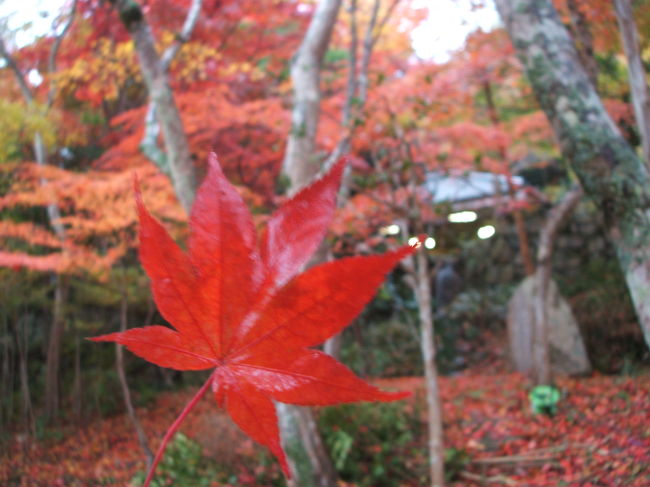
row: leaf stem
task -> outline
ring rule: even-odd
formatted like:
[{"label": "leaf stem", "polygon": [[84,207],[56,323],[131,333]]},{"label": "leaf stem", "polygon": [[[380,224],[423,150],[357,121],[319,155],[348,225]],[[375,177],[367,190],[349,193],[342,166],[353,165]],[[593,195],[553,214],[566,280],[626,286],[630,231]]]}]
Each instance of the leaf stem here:
[{"label": "leaf stem", "polygon": [[168,443],[172,437],[176,432],[185,418],[198,402],[205,394],[211,385],[214,373],[213,373],[190,401],[167,431],[156,453],[155,457],[142,487],[149,487],[150,484],[154,476],[155,470],[162,457]]}]

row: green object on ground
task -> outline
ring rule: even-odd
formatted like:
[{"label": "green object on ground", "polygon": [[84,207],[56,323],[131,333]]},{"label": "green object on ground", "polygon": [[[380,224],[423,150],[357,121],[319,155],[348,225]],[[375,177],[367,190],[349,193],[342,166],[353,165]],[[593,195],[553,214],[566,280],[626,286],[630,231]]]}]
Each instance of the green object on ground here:
[{"label": "green object on ground", "polygon": [[549,385],[540,385],[533,388],[529,394],[529,398],[533,412],[533,413],[540,414],[555,415],[557,411],[557,405],[560,399],[560,391],[556,387]]}]

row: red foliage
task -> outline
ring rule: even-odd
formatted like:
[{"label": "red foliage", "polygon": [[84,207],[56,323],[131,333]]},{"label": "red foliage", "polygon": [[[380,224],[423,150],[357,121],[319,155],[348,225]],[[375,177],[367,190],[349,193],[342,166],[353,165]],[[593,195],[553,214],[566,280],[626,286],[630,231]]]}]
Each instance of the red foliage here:
[{"label": "red foliage", "polygon": [[350,258],[324,264],[298,274],[323,238],[334,211],[337,191],[344,166],[343,160],[326,176],[285,203],[270,219],[258,242],[251,215],[234,187],[229,184],[212,154],[207,177],[199,190],[191,213],[188,253],[184,253],[145,208],[139,194],[137,198],[140,223],[140,259],[151,280],[154,297],[161,314],[175,327],[152,326],[96,337],[94,341],[115,341],[126,346],[134,353],[159,366],[182,370],[215,369],[197,397],[211,387],[217,401],[246,433],[273,452],[288,476],[290,472],[281,446],[273,401],[304,405],[324,405],[365,400],[391,401],[405,397],[404,393],[385,393],[362,381],[343,365],[320,351],[309,349],[342,330],[361,310],[370,299],[388,271],[400,260],[415,249],[409,246],[381,255]]},{"label": "red foliage", "polygon": [[[647,486],[650,444],[646,427],[650,420],[650,376],[624,377],[597,376],[589,378],[561,379],[558,383],[564,394],[556,417],[533,416],[528,407],[526,381],[520,374],[467,375],[439,379],[445,414],[445,440],[447,446],[466,450],[473,461],[505,456],[537,458],[542,461],[486,467],[484,472],[479,464],[469,464],[468,470],[494,478],[514,484],[533,487],[567,485],[573,486],[600,485],[628,487]],[[14,436],[6,451],[8,455],[0,457],[0,484],[45,487],[60,485],[127,485],[136,472],[145,466],[132,425],[124,415],[91,422],[87,427],[69,431],[62,440],[25,444],[19,434]],[[182,428],[183,432],[201,443],[205,452],[241,473],[238,485],[260,487],[255,480],[259,456],[243,436],[232,430],[222,413],[213,411],[208,401],[202,401]],[[160,394],[153,405],[138,410],[144,429],[154,435],[161,435],[164,425],[173,420],[173,413],[192,397],[189,392]],[[379,380],[375,385],[419,392],[423,386],[421,378]],[[472,487],[482,485],[465,479],[451,484],[460,487]],[[484,374],[486,369],[482,366],[475,371]]]}]

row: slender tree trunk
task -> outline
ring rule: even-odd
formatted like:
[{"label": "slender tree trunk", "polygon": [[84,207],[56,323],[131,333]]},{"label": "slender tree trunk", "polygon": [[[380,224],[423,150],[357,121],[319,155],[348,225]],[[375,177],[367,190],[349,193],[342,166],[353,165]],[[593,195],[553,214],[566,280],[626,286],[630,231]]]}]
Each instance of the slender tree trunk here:
[{"label": "slender tree trunk", "polygon": [[[59,379],[61,346],[65,329],[65,304],[67,299],[68,287],[67,277],[57,273],[54,277],[55,284],[53,310],[46,361],[45,396],[45,417],[48,422],[54,418],[58,411],[59,401]],[[63,244],[66,240],[66,232],[61,220],[61,215],[58,204],[54,201],[46,206],[50,224],[58,238]],[[47,152],[40,133],[35,133],[34,148],[37,164],[42,167],[47,166]],[[47,186],[47,180],[42,177],[40,182],[43,187]],[[62,250],[65,254],[65,246]]]},{"label": "slender tree trunk", "polygon": [[5,427],[12,416],[8,398],[13,397],[13,376],[10,365],[12,347],[11,346],[11,332],[9,328],[7,315],[2,313],[3,328],[3,332],[1,344],[2,348],[2,360],[0,378],[0,394],[3,399],[0,403],[0,426]]},{"label": "slender tree trunk", "polygon": [[30,390],[28,368],[28,320],[22,317],[17,320],[15,335],[15,339],[17,347],[19,363],[19,370],[22,400],[23,424],[24,430],[33,437],[35,434],[35,429],[32,400]]},{"label": "slender tree trunk", "polygon": [[[396,3],[391,7],[383,20],[379,21],[378,15],[382,0],[374,0],[369,21],[363,39],[360,66],[357,66],[359,41],[357,22],[357,0],[351,0],[347,9],[350,19],[350,25],[351,37],[348,58],[348,79],[346,89],[346,95],[342,111],[342,135],[335,148],[324,163],[324,167],[329,170],[342,156],[349,152],[351,142],[355,127],[354,118],[360,115],[366,103],[369,84],[368,74],[372,53],[379,36],[374,32],[379,22],[379,30],[383,27]],[[344,207],[349,198],[351,179],[351,169],[346,166],[336,204],[339,208]],[[342,332],[325,341],[324,351],[335,358],[339,359],[343,342]]]},{"label": "slender tree trunk", "polygon": [[115,6],[123,23],[133,39],[138,57],[141,71],[151,99],[156,108],[156,112],[163,134],[165,150],[165,159],[177,197],[186,211],[190,211],[196,188],[198,183],[195,166],[190,153],[189,146],[180,115],[169,82],[165,67],[156,49],[152,32],[138,3],[132,0],[110,0],[111,4]]},{"label": "slender tree trunk", "polygon": [[650,225],[650,181],[647,170],[621,135],[606,111],[580,62],[571,38],[549,0],[496,0],[497,6],[539,101],[558,137],[563,154],[578,176],[586,193],[595,203],[602,213],[607,233],[616,251],[619,263],[625,277],[646,342],[650,346]]},{"label": "slender tree trunk", "polygon": [[[49,421],[57,413],[59,402],[59,383],[60,351],[65,326],[64,317],[64,307],[67,294],[67,278],[59,274],[54,277],[56,281],[52,325],[50,331],[46,362],[45,393],[45,418]],[[34,104],[34,96],[23,74],[5,45],[4,40],[0,38],[0,54],[12,71],[27,104]],[[70,11],[69,17],[63,28],[55,38],[50,51],[48,61],[48,67],[50,74],[54,74],[56,67],[56,59],[62,40],[69,30],[74,20],[77,6],[77,0],[73,0]],[[61,220],[61,213],[56,201],[53,197],[51,202],[46,207],[49,222],[58,238],[63,244],[66,240],[66,232]],[[47,148],[40,133],[36,132],[34,136],[33,147],[37,164],[42,167],[47,165]],[[54,100],[55,88],[52,84],[47,95],[47,107],[50,108]],[[48,185],[44,177],[40,181],[42,186]]]},{"label": "slender tree trunk", "polygon": [[647,78],[642,62],[639,44],[639,37],[634,18],[634,14],[632,9],[631,0],[614,0],[614,4],[620,32],[622,39],[628,66],[628,74],[633,107],[637,126],[640,135],[646,166],[650,169],[650,96],[648,90]]},{"label": "slender tree trunk", "polygon": [[548,320],[548,295],[551,278],[553,248],[559,228],[577,205],[583,195],[581,187],[576,187],[567,193],[560,203],[551,210],[540,232],[537,254],[537,265],[535,275],[535,290],[534,314],[535,318],[533,338],[533,354],[534,360],[533,379],[537,385],[548,385],[552,383],[552,373],[549,348],[549,338],[550,324]]},{"label": "slender tree trunk", "polygon": [[[136,432],[139,444],[145,456],[147,464],[147,470],[153,464],[154,455],[149,446],[146,434],[138,418],[134,407],[132,401],[124,366],[124,361],[123,346],[116,343],[116,367],[124,402],[129,418],[133,425]],[[128,304],[126,291],[122,296],[120,310],[120,332],[124,332],[127,328]]]},{"label": "slender tree trunk", "polygon": [[426,249],[422,246],[415,256],[416,265],[415,286],[415,293],[418,305],[420,324],[420,338],[426,384],[426,388],[428,427],[428,446],[431,487],[442,487],[444,483],[444,462],[441,403],[438,383],[433,316],[431,304],[431,290],[429,264]]},{"label": "slender tree trunk", "polygon": [[75,351],[74,374],[73,390],[72,394],[73,402],[73,409],[75,418],[78,424],[81,424],[83,405],[82,396],[83,392],[82,387],[81,360],[81,343],[78,330],[75,337]]},{"label": "slender tree trunk", "polygon": [[67,299],[68,287],[67,276],[55,275],[55,281],[53,311],[48,344],[46,360],[45,385],[45,416],[48,421],[54,418],[58,414],[60,390],[59,389],[59,377],[61,350],[61,346],[65,329],[65,304]]}]

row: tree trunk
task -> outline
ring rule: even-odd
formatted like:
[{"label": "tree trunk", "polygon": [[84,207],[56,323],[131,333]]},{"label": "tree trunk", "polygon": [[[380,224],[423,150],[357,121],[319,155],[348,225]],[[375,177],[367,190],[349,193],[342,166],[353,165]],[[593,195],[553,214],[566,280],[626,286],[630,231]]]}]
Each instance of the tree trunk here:
[{"label": "tree trunk", "polygon": [[67,278],[65,276],[58,275],[54,276],[55,282],[52,322],[50,330],[46,361],[45,384],[45,416],[47,421],[53,419],[58,412],[59,402],[59,373],[60,365],[61,347],[65,326],[65,303],[67,298],[68,286]]},{"label": "tree trunk", "polygon": [[73,410],[75,419],[79,425],[81,425],[83,405],[82,396],[83,392],[82,387],[81,358],[81,343],[78,330],[75,337],[75,347],[74,378],[72,395],[73,401]]},{"label": "tree trunk", "polygon": [[619,263],[625,277],[646,342],[650,346],[650,244],[650,213],[650,181],[646,168],[623,138],[607,113],[580,62],[571,38],[549,0],[496,0],[497,6],[539,101],[551,123],[559,140],[564,155],[578,176],[586,193],[602,212],[607,233],[616,250]]},{"label": "tree trunk", "polygon": [[559,228],[578,203],[583,195],[581,187],[576,187],[566,194],[562,201],[551,210],[540,232],[537,254],[537,265],[535,273],[535,287],[536,291],[534,307],[533,354],[534,360],[533,379],[537,385],[548,385],[552,383],[552,378],[549,348],[549,334],[550,324],[548,320],[548,293],[551,277],[553,248]]},{"label": "tree trunk", "polygon": [[428,446],[430,473],[430,487],[442,487],[444,483],[444,464],[441,403],[438,382],[438,376],[435,358],[436,354],[433,317],[431,303],[431,290],[429,264],[426,249],[422,246],[415,256],[416,270],[414,282],[415,286],[414,290],[418,305],[420,324],[420,340],[426,383],[426,388],[428,428]]},{"label": "tree trunk", "polygon": [[[65,327],[64,318],[64,307],[67,294],[67,279],[59,274],[55,276],[55,300],[53,308],[53,317],[48,346],[46,362],[45,395],[45,417],[48,422],[57,413],[59,402],[59,373],[61,344]],[[34,96],[22,72],[9,52],[2,38],[0,38],[0,54],[14,74],[15,79],[18,83],[26,103],[30,105],[34,103]],[[70,28],[74,20],[78,0],[74,0],[71,7],[69,18],[64,27],[55,38],[50,51],[48,61],[48,67],[50,74],[54,74],[58,50],[64,37]],[[49,222],[59,240],[64,243],[66,239],[66,232],[61,220],[61,213],[56,201],[53,197],[51,202],[46,207]],[[35,158],[38,165],[42,167],[47,165],[47,148],[40,133],[36,132],[34,136],[33,147]],[[53,85],[49,88],[47,104],[49,110],[52,104],[55,92]],[[47,181],[42,176],[39,183],[46,187]],[[66,247],[62,247],[64,253]]]},{"label": "tree trunk", "polygon": [[281,403],[276,403],[276,410],[278,415],[283,447],[285,451],[293,478],[287,480],[288,487],[333,487],[337,485],[335,472],[321,438],[311,409],[303,407],[297,407]]},{"label": "tree trunk", "polygon": [[593,39],[590,28],[577,0],[567,0],[567,5],[569,9],[571,26],[575,46],[578,52],[581,63],[593,85],[594,89],[598,90],[598,66],[594,56]]},{"label": "tree trunk", "polygon": [[320,160],[315,151],[316,136],[320,110],[320,74],[322,63],[341,4],[341,0],[320,0],[304,38],[291,64],[291,75],[294,96],[292,114],[292,125],[287,144],[283,166],[283,171],[289,179],[292,194],[296,192],[303,186],[309,183],[320,170]]},{"label": "tree trunk", "polygon": [[3,399],[0,403],[0,427],[5,428],[10,422],[13,415],[11,399],[14,391],[13,382],[14,374],[11,368],[12,359],[11,334],[8,323],[9,318],[3,312],[2,316],[3,326],[3,334],[0,343],[2,347],[0,381],[0,394]]},{"label": "tree trunk", "polygon": [[[145,120],[144,134],[140,144],[140,150],[157,166],[165,173],[169,176],[171,176],[167,155],[164,151],[159,148],[158,139],[160,132],[160,124],[158,121],[158,112],[155,98],[151,97]],[[199,18],[202,6],[202,0],[192,0],[185,20],[181,31],[176,33],[174,41],[164,52],[159,61],[160,71],[159,75],[167,77],[170,64],[180,49],[183,43],[188,42]]]},{"label": "tree trunk", "polygon": [[620,32],[622,39],[628,66],[628,73],[632,102],[637,126],[641,140],[646,165],[650,169],[650,99],[645,71],[643,65],[640,52],[638,32],[634,20],[631,0],[614,0],[614,4]]},{"label": "tree trunk", "polygon": [[15,332],[15,338],[17,346],[19,365],[19,369],[21,392],[23,404],[22,408],[23,416],[23,424],[25,432],[33,437],[35,434],[34,416],[29,383],[28,364],[28,320],[21,317],[17,320],[17,324]]},{"label": "tree trunk", "polygon": [[[320,159],[315,152],[315,143],[320,110],[320,73],[323,60],[341,4],[341,0],[320,0],[302,42],[291,64],[291,75],[294,96],[292,114],[292,126],[288,138],[283,165],[283,173],[288,177],[290,184],[289,193],[294,194],[312,181],[321,168]],[[315,419],[310,409],[280,404],[276,404],[282,440],[285,447],[292,476],[290,485],[304,487],[333,487],[337,485],[335,471],[317,428]]]},{"label": "tree trunk", "polygon": [[195,167],[190,153],[189,146],[177,105],[176,105],[165,68],[155,46],[155,42],[151,30],[144,17],[144,13],[138,4],[132,0],[109,0],[117,9],[121,20],[133,39],[143,77],[153,104],[155,104],[157,117],[162,129],[165,149],[165,158],[177,197],[186,211],[190,211],[198,182]]},{"label": "tree trunk", "polygon": [[[139,421],[134,407],[132,401],[124,366],[124,361],[123,346],[116,342],[116,367],[125,405],[129,418],[133,425],[136,432],[139,444],[145,456],[147,464],[147,470],[152,466],[154,455],[149,446],[146,435]],[[128,304],[126,291],[122,296],[120,311],[120,332],[126,331],[127,327]]]}]

